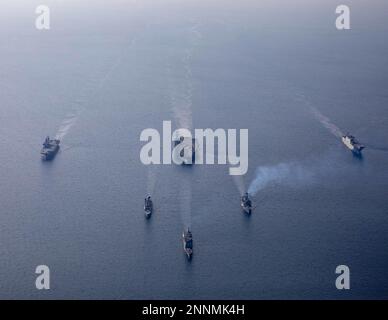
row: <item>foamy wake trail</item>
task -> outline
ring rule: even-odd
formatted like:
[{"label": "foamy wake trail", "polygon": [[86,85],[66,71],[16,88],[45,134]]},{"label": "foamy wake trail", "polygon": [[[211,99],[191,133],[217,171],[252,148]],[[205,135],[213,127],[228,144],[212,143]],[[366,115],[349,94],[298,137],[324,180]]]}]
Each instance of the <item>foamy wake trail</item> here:
[{"label": "foamy wake trail", "polygon": [[192,219],[191,214],[192,192],[192,188],[191,184],[190,177],[187,176],[182,178],[180,182],[180,190],[179,194],[180,200],[180,211],[182,219],[182,221],[185,227],[191,227],[191,221]]},{"label": "foamy wake trail", "polygon": [[246,189],[244,181],[243,176],[236,175],[231,177],[233,177],[233,180],[238,190],[240,195],[242,196],[246,191]]},{"label": "foamy wake trail", "polygon": [[254,196],[258,192],[266,187],[271,184],[286,184],[294,186],[296,185],[305,184],[311,181],[313,177],[313,172],[306,168],[302,165],[295,163],[282,163],[272,166],[261,166],[256,169],[256,175],[254,179],[251,183],[248,189],[248,193]]},{"label": "foamy wake trail", "polygon": [[148,166],[147,179],[147,195],[153,195],[154,193],[156,182],[156,176],[157,178],[156,172],[156,168],[154,165],[150,165]]},{"label": "foamy wake trail", "polygon": [[61,140],[65,137],[71,128],[76,122],[78,119],[78,114],[76,113],[70,113],[65,119],[62,123],[56,134],[55,138]]},{"label": "foamy wake trail", "polygon": [[197,44],[202,40],[203,36],[199,29],[200,28],[202,24],[199,22],[194,22],[194,25],[190,28],[191,36],[191,42],[195,45]]},{"label": "foamy wake trail", "polygon": [[[56,134],[55,138],[61,140],[65,137],[76,122],[77,122],[79,115],[85,107],[88,99],[95,99],[97,93],[103,88],[110,78],[119,67],[124,60],[125,54],[125,50],[123,50],[119,56],[109,67],[105,73],[101,76],[96,78],[92,86],[89,90],[85,92],[86,97],[77,101],[78,106],[76,111],[71,113],[67,115],[65,119],[62,123]],[[136,37],[131,42],[130,46],[134,46],[136,43]]]},{"label": "foamy wake trail", "polygon": [[192,129],[192,88],[190,71],[190,67],[187,63],[184,65],[185,71],[185,77],[183,82],[177,84],[177,80],[172,77],[172,71],[171,67],[168,67],[168,74],[170,79],[169,90],[169,94],[171,103],[171,107],[173,114],[175,120],[178,128]]},{"label": "foamy wake trail", "polygon": [[312,106],[310,102],[306,97],[304,94],[298,93],[296,95],[298,100],[299,100],[304,104],[309,107],[310,110],[313,115],[329,132],[335,136],[335,137],[340,138],[344,135],[342,131],[334,124],[333,124],[329,118],[321,113],[316,107]]},{"label": "foamy wake trail", "polygon": [[339,138],[343,136],[344,135],[342,131],[335,125],[331,122],[329,118],[320,113],[315,107],[310,106],[311,111],[317,120],[327,129],[335,136]]},{"label": "foamy wake trail", "polygon": [[[105,73],[99,80],[98,87],[96,89],[101,90],[109,80],[115,73],[115,72],[125,60],[126,57],[125,50],[124,48],[118,57],[114,60],[108,69]],[[132,47],[137,44],[136,43],[137,39],[136,37],[131,40],[130,47]]]},{"label": "foamy wake trail", "polygon": [[171,97],[172,109],[175,120],[176,121],[179,128],[183,128],[190,129],[192,128],[192,120],[191,101],[191,97],[188,95],[180,95],[175,92],[174,91],[171,95]]},{"label": "foamy wake trail", "polygon": [[193,86],[193,78],[191,66],[191,62],[193,55],[193,49],[198,45],[202,38],[202,35],[198,29],[200,25],[199,23],[195,23],[192,27],[189,28],[188,33],[190,47],[185,50],[184,55],[181,60],[183,65],[184,75],[183,81],[173,79],[172,74],[172,68],[168,66],[168,72],[170,80],[170,95],[173,114],[179,128],[192,129],[192,100],[194,87]]},{"label": "foamy wake trail", "polygon": [[183,83],[177,84],[171,87],[171,101],[173,114],[179,128],[192,129],[192,93],[193,89],[192,82],[192,75],[191,71],[190,62],[191,57],[190,50],[188,49],[185,56],[182,60],[183,62],[185,73],[185,77]]},{"label": "foamy wake trail", "polygon": [[[169,80],[169,89],[172,111],[174,117],[177,124],[178,128],[183,128],[191,130],[193,126],[192,121],[192,100],[194,87],[193,86],[193,79],[191,66],[191,62],[193,54],[193,49],[198,43],[202,37],[202,36],[198,29],[198,23],[189,29],[189,37],[190,47],[186,49],[184,55],[181,60],[182,64],[177,64],[181,66],[179,71],[183,76],[183,80],[179,77],[174,76],[172,67],[169,65],[167,71]],[[192,219],[191,205],[192,203],[192,194],[191,175],[189,175],[180,177],[180,188],[179,192],[180,210],[182,221],[185,227],[191,227]],[[178,65],[174,64],[174,68],[176,69]]]}]

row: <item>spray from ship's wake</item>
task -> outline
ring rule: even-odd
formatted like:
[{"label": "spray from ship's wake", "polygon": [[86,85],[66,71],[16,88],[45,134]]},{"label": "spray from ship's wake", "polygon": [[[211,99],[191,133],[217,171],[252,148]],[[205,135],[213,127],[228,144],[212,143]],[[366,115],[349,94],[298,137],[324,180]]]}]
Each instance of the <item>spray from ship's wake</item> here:
[{"label": "spray from ship's wake", "polygon": [[240,195],[241,197],[246,191],[246,189],[244,181],[243,176],[238,175],[234,175],[233,178],[233,180],[237,188]]},{"label": "spray from ship's wake", "polygon": [[[177,126],[185,129],[192,130],[193,126],[192,120],[193,90],[194,92],[193,75],[191,67],[191,62],[194,49],[202,38],[202,35],[199,30],[199,24],[197,23],[188,29],[188,37],[189,47],[184,52],[183,56],[178,63],[168,64],[167,69],[167,74],[169,81],[169,93],[172,113]],[[184,172],[180,179],[179,191],[180,211],[183,223],[186,228],[191,227],[192,219],[191,205],[192,201],[192,194],[191,175],[187,175]]]},{"label": "spray from ship's wake", "polygon": [[[188,37],[189,47],[185,49],[183,57],[181,59],[181,64],[174,63],[174,69],[169,65],[167,69],[168,77],[170,80],[169,87],[172,110],[175,119],[179,128],[192,129],[192,101],[194,88],[193,81],[193,75],[191,66],[191,62],[193,57],[193,51],[202,39],[202,35],[199,30],[200,23],[197,22],[188,29]],[[173,74],[173,70],[177,70],[178,74],[183,71],[183,78]],[[181,65],[181,70],[178,69],[179,65]]]},{"label": "spray from ship's wake", "polygon": [[180,211],[182,219],[183,224],[185,228],[189,228],[191,227],[192,219],[191,211],[192,199],[192,189],[191,182],[190,178],[187,176],[181,179],[180,184],[180,190],[179,194],[180,202]]},{"label": "spray from ship's wake", "polygon": [[76,112],[74,112],[67,115],[67,116],[60,126],[55,136],[56,139],[62,140],[68,133],[71,128],[76,122],[78,119],[79,114]]},{"label": "spray from ship's wake", "polygon": [[340,138],[344,135],[342,131],[335,125],[331,122],[329,118],[320,113],[315,107],[311,106],[310,107],[311,111],[317,120],[330,132],[335,136],[338,138]]},{"label": "spray from ship's wake", "polygon": [[147,176],[147,195],[148,195],[152,196],[154,193],[156,182],[157,174],[156,170],[156,166],[152,165],[149,165],[147,169],[148,169]]},{"label": "spray from ship's wake", "polygon": [[256,174],[254,179],[249,186],[248,193],[252,195],[256,195],[259,191],[272,184],[286,184],[290,185],[295,186],[299,184],[305,184],[311,182],[314,176],[314,172],[302,165],[297,163],[289,162],[291,163],[281,163],[276,165],[268,166],[261,166],[256,169]]},{"label": "spray from ship's wake", "polygon": [[[127,49],[123,48],[120,53],[116,59],[117,60],[113,60],[111,64],[104,74],[100,78],[98,82],[97,90],[101,90],[109,80],[115,73],[116,71],[126,59],[127,58],[127,54],[126,53]],[[128,47],[132,47],[136,45],[137,39],[135,36],[131,41]]]},{"label": "spray from ship's wake", "polygon": [[[70,129],[74,126],[78,119],[80,114],[85,108],[88,102],[90,103],[97,97],[97,93],[101,91],[101,90],[109,80],[115,73],[125,59],[125,48],[120,53],[116,60],[111,63],[106,71],[100,77],[96,77],[92,80],[83,85],[87,87],[83,90],[84,96],[74,102],[76,110],[70,113],[66,116],[56,134],[55,138],[61,140],[69,133]],[[131,47],[136,44],[136,38],[133,38],[130,44]]]},{"label": "spray from ship's wake", "polygon": [[191,93],[184,95],[178,93],[172,90],[170,95],[171,99],[172,109],[174,116],[176,122],[179,128],[192,129],[192,117],[191,104],[192,106],[191,97]]},{"label": "spray from ship's wake", "polygon": [[179,81],[179,78],[173,80],[172,75],[172,68],[170,67],[168,68],[168,72],[170,80],[170,96],[172,109],[175,120],[179,128],[192,129],[192,100],[193,92],[192,73],[190,64],[191,56],[191,49],[187,49],[185,52],[185,56],[182,60],[183,64],[184,76],[184,81]]},{"label": "spray from ship's wake", "polygon": [[311,105],[310,101],[308,100],[304,94],[300,93],[296,95],[298,100],[300,101],[308,107],[315,118],[316,120],[320,122],[322,126],[326,128],[329,132],[335,136],[335,137],[340,138],[344,135],[342,131],[326,116],[321,113],[316,107]]}]

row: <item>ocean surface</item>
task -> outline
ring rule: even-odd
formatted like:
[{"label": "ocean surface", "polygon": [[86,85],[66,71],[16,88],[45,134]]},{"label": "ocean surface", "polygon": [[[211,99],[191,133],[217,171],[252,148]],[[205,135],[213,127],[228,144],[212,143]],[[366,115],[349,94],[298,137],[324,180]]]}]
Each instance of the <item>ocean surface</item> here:
[{"label": "ocean surface", "polygon": [[[335,27],[337,1],[118,1],[45,1],[51,11],[50,30],[40,31],[35,28],[35,9],[40,1],[1,1],[0,25],[0,299],[314,299],[388,298],[388,22],[387,1],[347,1],[351,9],[351,30],[338,31]],[[249,169],[247,175],[235,179],[230,176],[226,165],[196,165],[189,167],[170,165],[144,166],[140,160],[140,132],[148,127],[162,131],[162,120],[172,120],[173,128],[249,129]],[[53,162],[41,162],[39,153],[46,134],[61,139],[61,149]],[[339,134],[353,133],[366,147],[362,158],[353,157],[340,141]],[[183,253],[181,233],[189,225],[194,236],[194,257],[189,263]],[[335,268],[344,264],[350,268],[351,290],[337,290]],[[248,217],[241,213],[239,201],[241,190],[254,190],[254,213]],[[39,264],[50,267],[50,290],[37,290],[35,269]],[[155,211],[150,220],[145,220],[142,201],[148,193],[154,199]]]}]

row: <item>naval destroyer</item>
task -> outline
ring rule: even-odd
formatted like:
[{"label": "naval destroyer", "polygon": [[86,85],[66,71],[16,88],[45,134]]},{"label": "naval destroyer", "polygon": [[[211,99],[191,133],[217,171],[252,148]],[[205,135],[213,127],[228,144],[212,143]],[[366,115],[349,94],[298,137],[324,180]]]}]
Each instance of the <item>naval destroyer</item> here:
[{"label": "naval destroyer", "polygon": [[153,210],[153,203],[150,196],[148,196],[145,200],[144,209],[146,218],[149,219],[151,217]]},{"label": "naval destroyer", "polygon": [[241,197],[241,207],[244,213],[251,214],[252,210],[252,202],[249,197],[249,195],[250,194],[246,193]]},{"label": "naval destroyer", "polygon": [[193,250],[193,245],[192,234],[188,227],[183,233],[182,237],[183,243],[184,252],[186,253],[187,257],[190,260],[192,258]]}]

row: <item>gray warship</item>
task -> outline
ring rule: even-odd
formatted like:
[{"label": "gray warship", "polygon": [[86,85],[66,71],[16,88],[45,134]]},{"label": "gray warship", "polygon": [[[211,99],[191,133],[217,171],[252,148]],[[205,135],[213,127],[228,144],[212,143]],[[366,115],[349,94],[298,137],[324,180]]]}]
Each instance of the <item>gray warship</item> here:
[{"label": "gray warship", "polygon": [[195,163],[196,151],[197,147],[196,144],[196,140],[190,136],[187,136],[185,131],[181,130],[176,130],[173,135],[174,147],[181,145],[181,148],[179,156],[182,158],[182,165],[191,165]]},{"label": "gray warship", "polygon": [[251,214],[252,210],[252,202],[249,197],[249,195],[250,194],[246,193],[241,197],[241,207],[244,213]]},{"label": "gray warship", "polygon": [[183,243],[184,252],[186,253],[187,257],[190,260],[192,258],[193,250],[193,245],[192,234],[188,227],[183,233],[182,237]]},{"label": "gray warship", "polygon": [[59,150],[60,148],[60,140],[56,139],[50,139],[49,136],[47,136],[43,144],[43,148],[41,150],[41,157],[43,161],[49,161],[53,159]]},{"label": "gray warship", "polygon": [[347,134],[342,137],[342,141],[347,148],[351,150],[353,154],[357,156],[361,156],[361,152],[365,147],[365,146],[359,143],[354,136]]},{"label": "gray warship", "polygon": [[151,216],[153,211],[153,203],[150,196],[146,197],[148,198],[145,198],[144,208],[145,214],[145,216],[148,220]]}]

